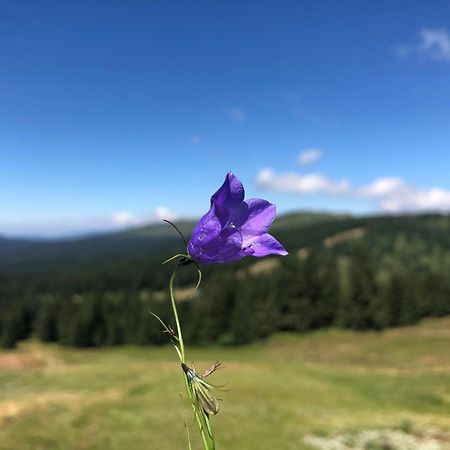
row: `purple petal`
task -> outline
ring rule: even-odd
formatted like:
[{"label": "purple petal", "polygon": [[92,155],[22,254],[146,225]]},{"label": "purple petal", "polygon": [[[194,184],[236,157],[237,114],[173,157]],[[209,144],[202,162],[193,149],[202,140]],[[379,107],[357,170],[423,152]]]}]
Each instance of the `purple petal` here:
[{"label": "purple petal", "polygon": [[223,263],[227,263],[235,261],[243,257],[242,252],[242,236],[239,230],[230,228],[228,228],[221,231],[215,238],[210,240],[207,245],[195,245],[190,248],[190,254],[194,261],[205,265]]},{"label": "purple petal", "polygon": [[288,253],[284,248],[274,237],[267,233],[258,236],[253,238],[251,243],[251,247],[254,251],[253,256],[260,257],[273,254],[274,255],[280,255],[284,256],[288,254]]},{"label": "purple petal", "polygon": [[235,261],[240,259],[242,251],[242,234],[237,228],[229,227],[222,229],[221,225],[216,213],[214,203],[208,212],[199,222],[195,228],[188,246],[189,253],[194,261],[198,263],[205,264],[225,263]]},{"label": "purple petal", "polygon": [[228,263],[240,259],[242,251],[242,234],[237,228],[226,228],[222,230],[214,244],[208,249],[213,257],[214,263]]},{"label": "purple petal", "polygon": [[228,217],[230,209],[236,208],[243,202],[245,193],[244,188],[240,180],[235,175],[230,172],[226,176],[223,184],[222,185],[211,198],[211,203],[215,205],[217,214],[223,226],[228,222]]},{"label": "purple petal", "polygon": [[267,233],[275,217],[276,211],[276,206],[265,200],[259,199],[251,199],[246,202],[244,202],[235,210],[233,212],[230,217],[236,227],[241,229],[243,237],[243,244],[245,248],[253,237]]},{"label": "purple petal", "polygon": [[219,220],[216,215],[215,208],[213,204],[210,209],[200,220],[195,227],[193,231],[191,239],[188,246],[189,252],[191,255],[196,252],[196,248],[201,248],[208,245],[210,241],[214,240],[219,234],[221,230],[221,225]]},{"label": "purple petal", "polygon": [[240,253],[239,259],[243,258],[247,256],[253,256],[254,254],[254,250],[251,246],[247,246],[242,249]]}]

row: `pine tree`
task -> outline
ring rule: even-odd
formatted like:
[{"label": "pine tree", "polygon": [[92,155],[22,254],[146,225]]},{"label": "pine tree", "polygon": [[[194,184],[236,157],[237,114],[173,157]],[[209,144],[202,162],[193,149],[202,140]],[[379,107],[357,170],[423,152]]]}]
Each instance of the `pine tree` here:
[{"label": "pine tree", "polygon": [[229,342],[238,345],[245,344],[268,337],[277,330],[279,322],[279,311],[277,303],[277,287],[278,283],[277,276],[273,274],[270,275],[263,274],[255,276],[244,275],[236,285],[236,299],[230,322]]},{"label": "pine tree", "polygon": [[229,328],[232,311],[234,307],[236,292],[235,288],[236,280],[236,275],[234,272],[224,269],[213,276],[204,283],[203,287],[200,291],[200,295],[198,299],[193,300],[193,305],[187,327],[187,334],[191,340],[200,343],[211,343],[216,342],[224,336]]},{"label": "pine tree", "polygon": [[1,347],[8,349],[16,348],[17,342],[21,339],[22,329],[22,316],[19,309],[12,307],[9,312],[5,317],[3,321],[1,339],[0,341]]},{"label": "pine tree", "polygon": [[430,272],[425,277],[423,281],[422,296],[422,306],[425,315],[442,316],[450,313],[450,283],[448,278],[436,272]]},{"label": "pine tree", "polygon": [[44,342],[56,342],[58,339],[58,301],[52,296],[48,295],[41,300],[39,306],[39,310],[35,326],[36,337]]},{"label": "pine tree", "polygon": [[359,245],[354,248],[350,257],[348,278],[349,278],[348,296],[343,297],[340,302],[337,322],[342,326],[362,330],[376,327],[375,316],[375,310],[377,290],[374,271],[369,253],[366,247]]},{"label": "pine tree", "polygon": [[247,283],[240,281],[236,286],[236,298],[231,318],[229,332],[230,336],[229,341],[236,345],[248,344],[254,340],[253,317],[253,296],[251,288]]},{"label": "pine tree", "polygon": [[316,328],[320,328],[332,326],[335,323],[341,294],[340,289],[339,276],[336,259],[331,257],[330,255],[326,255],[325,257],[319,260],[318,278],[317,282],[320,287],[320,293],[316,304],[314,320],[314,325]]},{"label": "pine tree", "polygon": [[383,290],[380,294],[376,302],[375,320],[377,327],[381,329],[398,326],[400,323],[401,310],[403,303],[402,297],[403,293],[401,290],[401,284],[399,281],[399,276],[396,274],[392,274],[389,278]]},{"label": "pine tree", "polygon": [[286,258],[282,261],[281,272],[279,280],[279,287],[278,292],[280,317],[279,320],[279,328],[283,331],[292,331],[303,332],[311,329],[311,325],[313,320],[313,315],[311,307],[311,300],[307,296],[307,282],[305,278],[305,264],[304,260],[299,260],[295,255]]}]

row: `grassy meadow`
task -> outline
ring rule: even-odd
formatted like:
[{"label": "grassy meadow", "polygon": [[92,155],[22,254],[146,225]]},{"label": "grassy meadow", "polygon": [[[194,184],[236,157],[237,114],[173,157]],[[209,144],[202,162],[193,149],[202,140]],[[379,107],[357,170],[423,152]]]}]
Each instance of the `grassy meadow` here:
[{"label": "grassy meadow", "polygon": [[[209,347],[193,349],[188,355],[200,373],[219,358],[226,368],[213,375],[212,383],[226,384],[229,391],[221,393],[221,410],[213,420],[218,450],[313,449],[303,438],[308,435],[323,436],[378,428],[400,429],[417,434],[433,426],[444,449],[448,447],[450,429],[450,318],[427,320],[416,326],[394,329],[381,333],[369,332],[359,333],[332,329],[305,335],[279,334],[264,343],[243,347]],[[201,448],[188,404],[184,405],[179,395],[183,388],[181,373],[175,354],[171,347],[122,347],[102,349],[77,350],[27,341],[15,351],[0,351],[0,450],[113,450],[186,449],[184,415],[188,416],[195,449]]]}]

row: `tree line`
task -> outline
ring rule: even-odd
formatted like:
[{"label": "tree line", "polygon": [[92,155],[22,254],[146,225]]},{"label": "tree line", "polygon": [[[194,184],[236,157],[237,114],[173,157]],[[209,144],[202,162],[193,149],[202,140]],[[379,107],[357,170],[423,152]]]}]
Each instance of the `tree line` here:
[{"label": "tree line", "polygon": [[[240,345],[263,339],[276,332],[293,332],[302,333],[331,326],[360,330],[377,330],[416,323],[421,317],[450,315],[450,281],[442,267],[428,264],[419,270],[416,265],[397,263],[384,268],[367,245],[353,245],[344,255],[322,249],[275,259],[270,268],[257,270],[248,263],[230,265],[207,270],[205,281],[194,297],[180,299],[179,304],[186,340],[194,344],[219,343],[225,345]],[[42,341],[77,347],[94,347],[130,344],[137,345],[160,345],[169,341],[160,324],[149,312],[155,313],[168,323],[173,325],[167,289],[163,280],[168,281],[169,268],[161,269],[159,265],[149,265],[146,270],[142,270],[139,277],[128,267],[134,279],[128,284],[96,276],[52,284],[40,282],[38,277],[24,287],[20,282],[0,284],[0,342],[2,347],[13,348],[20,340],[32,337]],[[179,277],[179,283],[185,290],[193,284],[192,275],[187,269]],[[146,284],[145,279],[154,280]]]}]

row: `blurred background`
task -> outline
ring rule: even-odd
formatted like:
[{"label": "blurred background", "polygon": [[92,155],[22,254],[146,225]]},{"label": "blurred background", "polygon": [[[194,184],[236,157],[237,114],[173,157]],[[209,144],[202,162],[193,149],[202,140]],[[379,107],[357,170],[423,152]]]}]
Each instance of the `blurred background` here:
[{"label": "blurred background", "polygon": [[[208,210],[210,198],[230,170],[243,181],[247,198],[264,198],[277,205],[277,217],[271,231],[291,254],[283,258],[246,259],[226,266],[204,268],[201,288],[193,294],[197,274],[188,266],[179,273],[176,292],[190,357],[201,372],[219,358],[227,369],[213,375],[216,384],[228,383],[219,414],[213,418],[219,449],[393,449],[450,449],[450,4],[446,1],[228,1],[27,1],[0,4],[0,450],[95,449],[186,449],[184,418],[191,413],[178,397],[183,385],[177,359],[151,310],[172,325],[167,282],[174,267],[160,262],[185,249],[179,235],[161,219],[173,220],[188,239],[197,219]],[[195,448],[201,448],[192,422]]]}]

